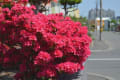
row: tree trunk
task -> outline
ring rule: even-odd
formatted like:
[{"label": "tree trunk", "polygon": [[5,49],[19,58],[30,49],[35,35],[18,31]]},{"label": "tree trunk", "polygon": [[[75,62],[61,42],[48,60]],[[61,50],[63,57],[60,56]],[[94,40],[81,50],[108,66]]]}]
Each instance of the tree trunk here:
[{"label": "tree trunk", "polygon": [[65,12],[65,17],[66,17],[68,13],[67,6],[67,0],[65,0],[64,8]]},{"label": "tree trunk", "polygon": [[36,8],[35,13],[36,14],[39,12],[39,8],[40,4],[36,2],[35,4]]},{"label": "tree trunk", "polygon": [[65,2],[64,8],[65,12],[65,16],[67,16],[68,13],[67,8],[67,4]]}]

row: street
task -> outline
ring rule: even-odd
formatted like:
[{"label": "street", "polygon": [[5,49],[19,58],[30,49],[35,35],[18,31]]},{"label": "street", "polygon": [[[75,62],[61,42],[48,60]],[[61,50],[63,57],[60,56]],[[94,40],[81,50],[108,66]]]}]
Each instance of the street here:
[{"label": "street", "polygon": [[[115,80],[120,80],[120,34],[113,32],[103,32],[102,35],[102,40],[107,42],[108,46],[108,49],[107,50],[103,50],[95,51],[93,50],[91,55],[88,60],[86,64],[86,68],[87,72],[92,73],[98,74],[113,78]],[[98,38],[98,35],[97,36]]]}]

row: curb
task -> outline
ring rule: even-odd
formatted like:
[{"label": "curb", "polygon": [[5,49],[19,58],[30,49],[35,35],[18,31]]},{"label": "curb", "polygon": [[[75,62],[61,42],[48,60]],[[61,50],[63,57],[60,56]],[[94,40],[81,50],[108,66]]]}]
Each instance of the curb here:
[{"label": "curb", "polygon": [[107,76],[106,76],[99,74],[88,72],[87,71],[87,75],[89,75],[99,77],[104,78],[106,80],[116,80],[111,77]]},{"label": "curb", "polygon": [[94,45],[93,46],[94,42],[94,41],[93,39],[90,45],[90,47],[93,47]]}]

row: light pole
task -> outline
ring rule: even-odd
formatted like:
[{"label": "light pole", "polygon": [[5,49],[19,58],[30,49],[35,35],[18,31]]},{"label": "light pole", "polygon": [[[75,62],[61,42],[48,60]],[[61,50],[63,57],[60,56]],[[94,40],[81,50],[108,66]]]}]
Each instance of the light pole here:
[{"label": "light pole", "polygon": [[100,33],[99,40],[101,41],[102,40],[101,37],[102,29],[101,31],[102,27],[102,0],[100,0]]}]

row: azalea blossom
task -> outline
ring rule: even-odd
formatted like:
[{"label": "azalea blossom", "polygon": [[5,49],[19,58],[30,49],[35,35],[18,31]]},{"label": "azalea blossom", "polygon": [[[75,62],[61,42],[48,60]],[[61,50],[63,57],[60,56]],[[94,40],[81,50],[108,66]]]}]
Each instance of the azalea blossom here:
[{"label": "azalea blossom", "polygon": [[[34,6],[30,7],[27,7],[17,3],[16,2],[11,9],[5,8],[1,9],[3,10],[1,14],[0,15],[0,65],[4,67],[5,68],[12,68],[16,67],[19,69],[19,73],[16,74],[15,77],[16,80],[24,80],[25,77],[27,79],[25,80],[29,80],[29,78],[36,79],[42,79],[43,77],[47,79],[57,79],[60,74],[65,73],[69,74],[73,74],[78,71],[84,69],[83,63],[84,63],[91,54],[89,47],[90,44],[92,40],[91,39],[87,34],[87,31],[88,33],[87,27],[81,25],[81,23],[72,21],[69,17],[64,18],[62,13],[56,14],[45,15],[41,13],[35,14],[33,10],[34,8],[35,10]],[[21,0],[24,1],[28,1],[26,0]]]}]

